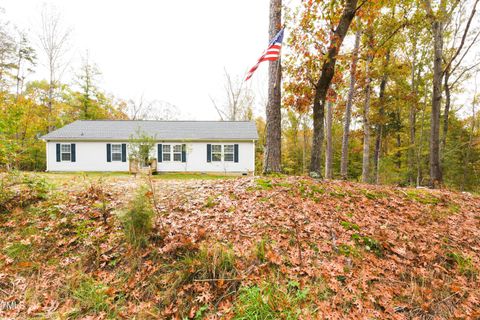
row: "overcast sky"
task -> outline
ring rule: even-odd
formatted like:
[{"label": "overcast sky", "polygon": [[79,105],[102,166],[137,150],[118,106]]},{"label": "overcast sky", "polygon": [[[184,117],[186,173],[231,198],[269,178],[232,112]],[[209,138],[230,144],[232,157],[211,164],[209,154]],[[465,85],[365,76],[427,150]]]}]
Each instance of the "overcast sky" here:
[{"label": "overcast sky", "polygon": [[[134,0],[0,0],[0,7],[6,11],[3,17],[29,33],[33,43],[37,45],[41,12],[44,5],[57,10],[62,16],[64,26],[72,29],[70,56],[71,66],[64,74],[62,80],[71,83],[82,57],[88,50],[90,59],[97,65],[102,73],[99,86],[117,98],[139,100],[142,95],[148,100],[162,100],[177,106],[181,112],[180,118],[202,120],[219,119],[209,96],[221,103],[224,92],[224,67],[232,74],[242,78],[246,72],[256,61],[268,43],[268,28],[269,0]],[[264,115],[264,106],[266,99],[267,64],[263,63],[249,82],[255,94],[255,115]],[[464,83],[463,92],[454,96],[457,101],[456,108],[461,108],[470,103],[473,89],[473,78]],[[29,78],[47,78],[40,49],[39,60],[36,73]],[[284,4],[289,5],[298,0],[284,0]],[[348,47],[351,39],[347,39],[343,47]],[[471,56],[480,54],[477,50],[472,50]]]},{"label": "overcast sky", "polygon": [[[220,100],[222,94],[224,67],[231,74],[241,76],[254,64],[268,43],[268,20],[269,0],[209,0],[205,1],[191,0],[178,1],[168,0],[51,0],[47,1],[29,0],[0,0],[0,6],[5,9],[4,17],[31,35],[32,41],[36,44],[42,6],[46,4],[60,12],[64,27],[72,27],[70,58],[73,64],[63,75],[62,80],[70,82],[82,55],[88,50],[90,59],[96,63],[102,73],[100,87],[117,97],[125,99],[139,99],[143,94],[146,99],[163,100],[175,105],[181,110],[183,118],[202,120],[219,119],[209,97],[210,95]],[[264,113],[262,105],[265,97],[267,63],[264,63],[250,82],[256,93],[256,114]],[[40,61],[34,78],[46,78],[43,55],[39,55]]]}]

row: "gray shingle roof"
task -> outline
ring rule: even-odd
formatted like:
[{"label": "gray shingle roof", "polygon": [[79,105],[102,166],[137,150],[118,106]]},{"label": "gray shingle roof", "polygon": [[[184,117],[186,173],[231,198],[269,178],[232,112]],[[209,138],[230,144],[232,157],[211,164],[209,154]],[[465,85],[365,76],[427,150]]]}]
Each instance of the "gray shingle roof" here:
[{"label": "gray shingle roof", "polygon": [[78,120],[59,129],[45,135],[40,139],[49,140],[127,140],[136,135],[139,130],[159,140],[247,140],[258,139],[258,135],[255,123],[247,121],[146,121],[121,120]]}]

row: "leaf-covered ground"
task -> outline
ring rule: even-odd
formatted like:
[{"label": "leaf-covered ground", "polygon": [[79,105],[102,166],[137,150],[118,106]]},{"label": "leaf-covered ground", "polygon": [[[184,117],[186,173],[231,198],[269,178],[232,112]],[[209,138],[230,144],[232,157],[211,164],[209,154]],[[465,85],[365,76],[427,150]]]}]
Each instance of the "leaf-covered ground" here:
[{"label": "leaf-covered ground", "polygon": [[223,180],[174,180],[152,179],[154,188],[147,193],[156,206],[155,222],[146,247],[136,249],[127,243],[119,215],[128,205],[139,186],[150,183],[144,178],[123,176],[85,178],[72,175],[67,179],[50,179],[57,186],[53,190],[30,201],[22,200],[27,191],[17,190],[21,195],[0,214],[0,304],[0,318],[154,319],[158,318],[269,319],[480,319],[480,198],[466,193],[408,188],[382,187],[339,181],[317,181],[307,178],[243,178]]}]

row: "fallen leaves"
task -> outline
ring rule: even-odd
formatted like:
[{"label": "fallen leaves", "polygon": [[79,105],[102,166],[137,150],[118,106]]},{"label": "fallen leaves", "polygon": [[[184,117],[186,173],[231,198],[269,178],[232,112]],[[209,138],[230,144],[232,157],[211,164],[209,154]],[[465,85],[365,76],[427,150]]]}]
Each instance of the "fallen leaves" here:
[{"label": "fallen leaves", "polygon": [[[57,197],[0,217],[0,263],[4,269],[0,275],[0,300],[16,296],[23,307],[10,311],[0,310],[0,316],[19,318],[57,313],[66,315],[75,307],[66,290],[74,273],[85,273],[106,285],[105,294],[115,302],[122,296],[124,305],[119,313],[124,319],[140,313],[148,317],[178,317],[182,315],[193,317],[198,313],[208,313],[212,319],[233,316],[237,286],[258,284],[273,273],[279,273],[284,281],[294,280],[312,288],[309,303],[315,305],[316,316],[335,318],[357,318],[375,317],[385,319],[445,316],[474,318],[480,307],[479,277],[480,241],[480,198],[460,193],[372,186],[347,182],[331,181],[318,183],[310,178],[290,178],[262,179],[260,186],[254,178],[207,181],[154,181],[157,210],[157,223],[168,232],[141,252],[126,247],[115,212],[126,204],[141,180],[107,180],[105,185],[87,184],[83,190],[77,185],[65,185]],[[231,277],[219,278],[217,269],[207,269],[196,260],[182,270],[184,262],[201,248],[214,249],[217,244],[230,248],[235,256],[235,271]],[[161,305],[166,290],[183,275],[182,282],[168,296],[173,300],[158,311],[155,306]],[[95,205],[101,198],[106,202],[109,215],[105,224],[102,206]],[[261,241],[266,243],[264,258],[253,253]],[[13,244],[18,244],[18,251],[4,251]],[[214,254],[208,260],[214,266],[219,256]],[[199,279],[200,272],[213,275],[208,279]],[[21,252],[22,246],[33,247],[30,251]]]},{"label": "fallen leaves", "polygon": [[266,255],[267,260],[272,263],[276,265],[280,265],[282,264],[282,260],[280,255],[277,254],[273,251],[268,251]]}]

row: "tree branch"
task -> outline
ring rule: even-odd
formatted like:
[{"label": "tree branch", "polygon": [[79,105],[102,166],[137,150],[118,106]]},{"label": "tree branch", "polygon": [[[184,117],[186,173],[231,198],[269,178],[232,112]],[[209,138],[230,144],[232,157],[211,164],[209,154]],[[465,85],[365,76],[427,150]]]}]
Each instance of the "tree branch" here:
[{"label": "tree branch", "polygon": [[474,38],[460,59],[456,64],[452,70],[451,73],[452,73],[458,68],[468,52],[470,51],[471,47],[475,44],[477,40],[480,35],[480,31],[479,31]]},{"label": "tree branch", "polygon": [[[455,53],[448,63],[445,67],[443,73],[445,75],[445,71],[449,69],[452,63],[457,57],[460,53],[465,43],[466,38],[471,25],[471,23],[476,12],[476,7],[479,1],[480,0],[475,0],[472,10],[466,25],[465,28],[460,44]],[[470,45],[467,50],[464,55],[463,55],[461,60],[463,60],[463,58],[468,51],[471,47]]]},{"label": "tree branch", "polygon": [[468,67],[460,73],[460,74],[451,84],[450,86],[452,89],[461,78],[464,74],[471,70],[480,65],[480,61],[479,61]]},{"label": "tree branch", "polygon": [[225,115],[222,116],[222,112],[223,113],[218,107],[216,104],[215,100],[210,96],[209,95],[210,101],[211,99],[213,105],[217,112],[220,117],[221,121],[224,121],[224,117]]}]

